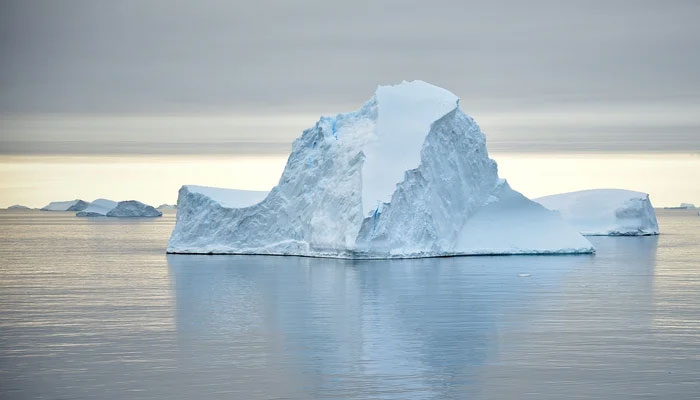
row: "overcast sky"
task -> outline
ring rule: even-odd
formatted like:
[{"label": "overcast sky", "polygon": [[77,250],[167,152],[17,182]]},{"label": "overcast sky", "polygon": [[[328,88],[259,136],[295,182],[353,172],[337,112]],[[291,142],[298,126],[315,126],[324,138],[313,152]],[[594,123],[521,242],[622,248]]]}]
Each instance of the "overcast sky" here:
[{"label": "overcast sky", "polygon": [[376,85],[419,79],[447,88],[462,98],[462,108],[476,118],[497,150],[700,151],[700,1],[432,1],[428,2],[396,1],[278,1],[14,1],[0,0],[0,140],[3,152],[61,152],[60,142],[77,152],[136,151],[124,142],[176,143],[192,151],[214,151],[227,148],[209,145],[220,142],[247,143],[246,151],[278,151],[320,115],[354,110],[373,94]]}]

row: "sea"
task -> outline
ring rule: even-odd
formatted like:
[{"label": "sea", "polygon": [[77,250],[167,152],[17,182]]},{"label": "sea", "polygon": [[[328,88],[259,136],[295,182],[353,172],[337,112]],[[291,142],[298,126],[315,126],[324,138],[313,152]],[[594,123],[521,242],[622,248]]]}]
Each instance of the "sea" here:
[{"label": "sea", "polygon": [[662,235],[642,237],[589,237],[597,249],[596,255],[520,256],[479,256],[407,260],[359,261],[279,256],[165,255],[166,244],[175,222],[174,211],[152,219],[78,218],[67,212],[0,211],[0,399],[700,399],[700,218],[696,211],[657,210]]}]

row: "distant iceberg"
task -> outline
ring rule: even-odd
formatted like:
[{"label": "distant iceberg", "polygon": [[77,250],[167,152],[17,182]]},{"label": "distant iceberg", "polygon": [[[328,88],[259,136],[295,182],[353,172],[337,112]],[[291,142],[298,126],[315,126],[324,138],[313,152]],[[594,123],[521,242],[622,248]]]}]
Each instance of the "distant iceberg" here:
[{"label": "distant iceberg", "polygon": [[163,211],[164,210],[174,210],[176,209],[176,205],[166,204],[165,203],[160,205],[155,209]]},{"label": "distant iceberg", "polygon": [[158,217],[162,216],[162,213],[151,206],[135,200],[131,200],[127,201],[121,201],[113,208],[106,213],[106,217]]},{"label": "distant iceberg", "polygon": [[20,205],[16,204],[18,205],[13,205],[8,207],[7,210],[13,210],[17,211],[26,210],[31,210],[31,208],[26,206]]},{"label": "distant iceberg", "polygon": [[562,217],[584,235],[607,235],[624,236],[655,235],[660,233],[654,209],[647,193],[618,189],[593,189],[546,196],[534,200],[551,210],[559,211]]},{"label": "distant iceberg", "polygon": [[664,207],[664,209],[681,210],[689,210],[696,209],[696,207],[694,204],[690,203],[680,203],[680,206],[676,207]]},{"label": "distant iceberg", "polygon": [[77,217],[158,217],[163,214],[151,206],[134,200],[124,201],[118,202],[106,199],[97,199],[91,203],[83,210],[76,213]]},{"label": "distant iceberg", "polygon": [[176,224],[167,251],[171,253],[245,254],[293,255],[350,258],[409,258],[460,255],[592,253],[594,247],[555,212],[550,211],[510,188],[505,180],[499,179],[496,163],[488,157],[484,136],[476,123],[459,108],[459,98],[446,90],[418,80],[393,86],[380,86],[373,97],[358,111],[322,118],[296,140],[279,183],[269,193],[187,186],[179,190]]},{"label": "distant iceberg", "polygon": [[50,204],[40,209],[43,211],[81,211],[88,207],[89,203],[82,200],[76,199],[77,200],[63,201],[57,201],[49,203]]},{"label": "distant iceberg", "polygon": [[105,199],[97,199],[92,202],[83,210],[76,213],[76,216],[81,217],[89,217],[106,216],[107,212],[108,212],[119,204],[115,201]]}]

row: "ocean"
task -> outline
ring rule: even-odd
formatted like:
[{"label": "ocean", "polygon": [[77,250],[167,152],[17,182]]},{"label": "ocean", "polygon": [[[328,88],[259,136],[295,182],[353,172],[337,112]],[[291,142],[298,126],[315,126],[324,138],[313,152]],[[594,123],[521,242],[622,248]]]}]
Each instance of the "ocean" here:
[{"label": "ocean", "polygon": [[465,257],[411,260],[361,261],[269,256],[205,256],[165,255],[165,248],[175,220],[173,212],[154,219],[77,218],[70,212],[0,211],[0,398],[5,399],[586,399],[697,399],[700,392],[700,218],[695,211],[657,210],[662,235],[650,237],[589,237],[598,250],[596,255]]}]

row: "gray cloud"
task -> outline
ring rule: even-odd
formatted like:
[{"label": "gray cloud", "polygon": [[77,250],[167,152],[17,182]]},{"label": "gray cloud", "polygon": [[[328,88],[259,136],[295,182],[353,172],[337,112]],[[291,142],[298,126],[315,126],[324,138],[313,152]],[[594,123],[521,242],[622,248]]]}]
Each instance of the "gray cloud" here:
[{"label": "gray cloud", "polygon": [[[644,122],[644,111],[657,106],[671,112],[677,107],[679,119],[700,103],[700,1],[493,1],[489,2],[435,1],[340,2],[330,1],[280,2],[70,1],[3,1],[0,6],[0,114],[80,113],[84,114],[241,113],[274,114],[280,112],[327,113],[353,110],[370,96],[377,84],[418,78],[447,88],[461,97],[463,108],[474,115],[527,110],[545,113],[557,113],[560,108],[619,107],[641,104],[637,118]],[[687,142],[700,141],[698,125],[682,124],[680,131],[672,125],[659,127],[659,136],[669,149],[687,148]],[[608,126],[596,131],[605,138],[600,143],[629,140],[634,133]],[[520,139],[538,129],[511,127],[513,138]],[[1,138],[16,141],[17,132],[1,127]],[[543,125],[542,134],[552,141],[557,134]],[[165,141],[165,136],[154,132],[151,141]],[[113,140],[120,140],[119,133],[104,131]],[[286,140],[290,133],[279,133],[280,142]],[[680,134],[684,141],[673,141]]]}]

